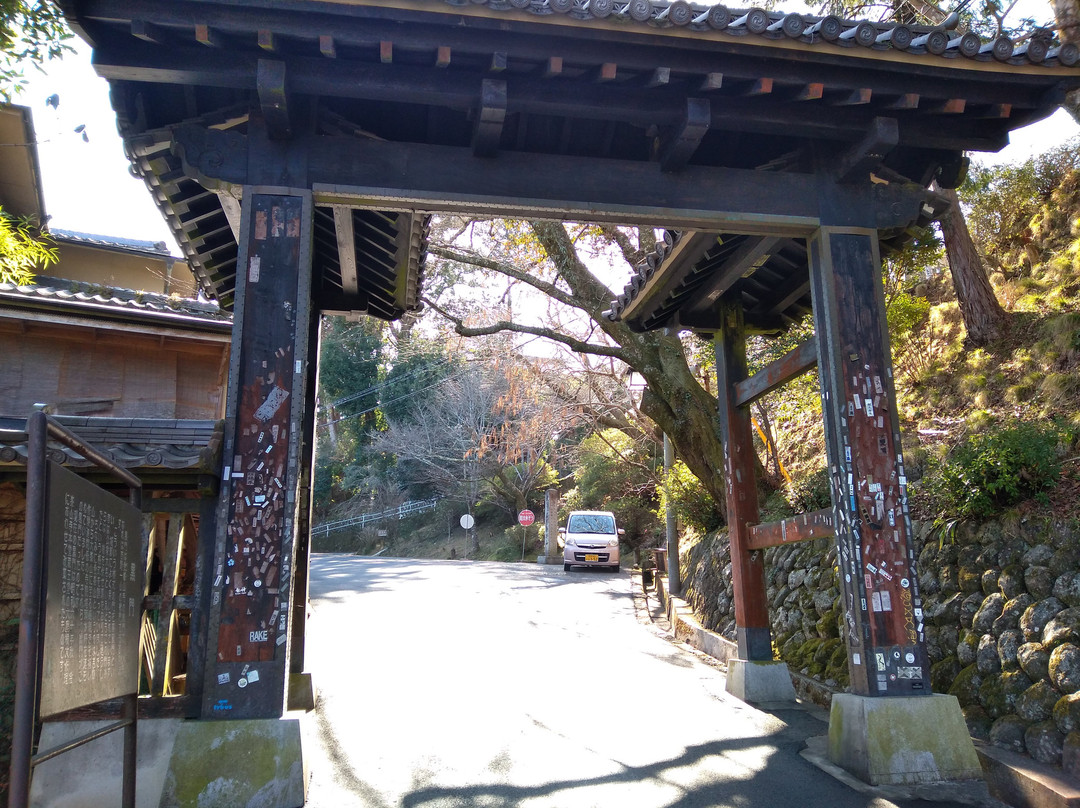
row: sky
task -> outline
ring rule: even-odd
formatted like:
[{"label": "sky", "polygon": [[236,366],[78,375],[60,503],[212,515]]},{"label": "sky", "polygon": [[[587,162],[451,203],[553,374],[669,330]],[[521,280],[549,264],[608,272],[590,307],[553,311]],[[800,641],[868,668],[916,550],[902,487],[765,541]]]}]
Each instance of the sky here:
[{"label": "sky", "polygon": [[[77,39],[77,51],[45,65],[43,71],[27,67],[28,86],[14,101],[31,108],[36,129],[46,208],[51,227],[99,235],[166,243],[173,255],[182,255],[142,181],[131,176],[108,97],[108,83],[95,75],[90,62],[90,48]],[[1012,133],[1010,147],[995,155],[980,153],[973,156],[984,164],[1023,161],[1080,134],[1080,125],[1060,109],[1048,119]],[[56,109],[46,104],[46,99],[55,94],[60,99]]]}]

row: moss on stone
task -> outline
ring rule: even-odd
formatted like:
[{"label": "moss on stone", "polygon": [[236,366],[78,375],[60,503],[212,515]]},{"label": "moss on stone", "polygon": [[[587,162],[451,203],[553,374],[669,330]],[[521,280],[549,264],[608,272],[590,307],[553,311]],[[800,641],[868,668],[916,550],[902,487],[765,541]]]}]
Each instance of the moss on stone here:
[{"label": "moss on stone", "polygon": [[980,688],[983,680],[974,663],[961,669],[948,690],[948,694],[956,697],[962,707],[970,706],[978,703]]}]

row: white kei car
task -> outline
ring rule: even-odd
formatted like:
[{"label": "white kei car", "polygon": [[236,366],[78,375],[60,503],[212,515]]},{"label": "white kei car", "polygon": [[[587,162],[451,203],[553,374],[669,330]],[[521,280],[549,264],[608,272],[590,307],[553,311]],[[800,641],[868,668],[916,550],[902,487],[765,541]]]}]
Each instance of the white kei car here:
[{"label": "white kei car", "polygon": [[572,566],[597,566],[615,571],[620,569],[620,536],[626,532],[617,526],[614,514],[608,511],[574,511],[569,514],[566,527],[559,529],[560,543],[564,545],[564,570],[569,571]]}]

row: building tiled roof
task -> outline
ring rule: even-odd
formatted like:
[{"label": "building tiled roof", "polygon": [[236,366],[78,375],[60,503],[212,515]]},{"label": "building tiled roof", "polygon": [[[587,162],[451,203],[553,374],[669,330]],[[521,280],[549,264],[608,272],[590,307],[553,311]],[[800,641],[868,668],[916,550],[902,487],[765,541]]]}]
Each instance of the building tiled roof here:
[{"label": "building tiled roof", "polygon": [[171,258],[170,252],[165,242],[155,242],[111,236],[106,236],[54,228],[50,228],[49,233],[56,241],[141,254],[146,254],[161,258]]},{"label": "building tiled roof", "polygon": [[132,290],[37,275],[32,284],[22,285],[6,282],[0,283],[0,305],[43,305],[58,306],[101,315],[133,314],[183,325],[197,326],[219,325],[225,327],[231,325],[231,314],[220,309],[216,303]]},{"label": "building tiled roof", "polygon": [[[207,420],[54,416],[56,420],[124,468],[148,468],[210,471],[214,468],[212,456],[220,442],[219,422]],[[26,420],[18,418],[0,418],[0,465],[25,465],[27,454]],[[51,461],[75,468],[87,468],[94,465],[69,447],[51,444],[47,452]]]},{"label": "building tiled roof", "polygon": [[831,15],[823,17],[754,8],[730,9],[722,4],[706,5],[678,0],[671,2],[600,0],[444,0],[453,7],[484,6],[494,11],[525,11],[538,16],[562,15],[577,20],[612,20],[634,26],[661,28],[682,28],[692,32],[721,32],[726,37],[800,42],[820,48],[844,50],[860,49],[901,51],[912,56],[940,56],[978,61],[1074,67],[1080,62],[1080,50],[1075,45],[1056,42],[1052,30],[1039,29],[1015,43],[1005,35],[986,41],[974,32],[959,32],[945,27],[839,18]]}]

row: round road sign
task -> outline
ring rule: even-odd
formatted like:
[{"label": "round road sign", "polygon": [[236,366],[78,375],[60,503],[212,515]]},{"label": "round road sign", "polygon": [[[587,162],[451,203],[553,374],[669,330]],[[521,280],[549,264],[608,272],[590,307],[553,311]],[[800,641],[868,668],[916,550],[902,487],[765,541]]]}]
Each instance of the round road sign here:
[{"label": "round road sign", "polygon": [[519,512],[518,517],[519,524],[523,526],[529,526],[534,522],[535,518],[534,514],[530,509],[525,509]]},{"label": "round road sign", "polygon": [[475,522],[474,517],[470,514],[465,514],[461,516],[459,521],[462,528],[467,530],[472,528]]}]

